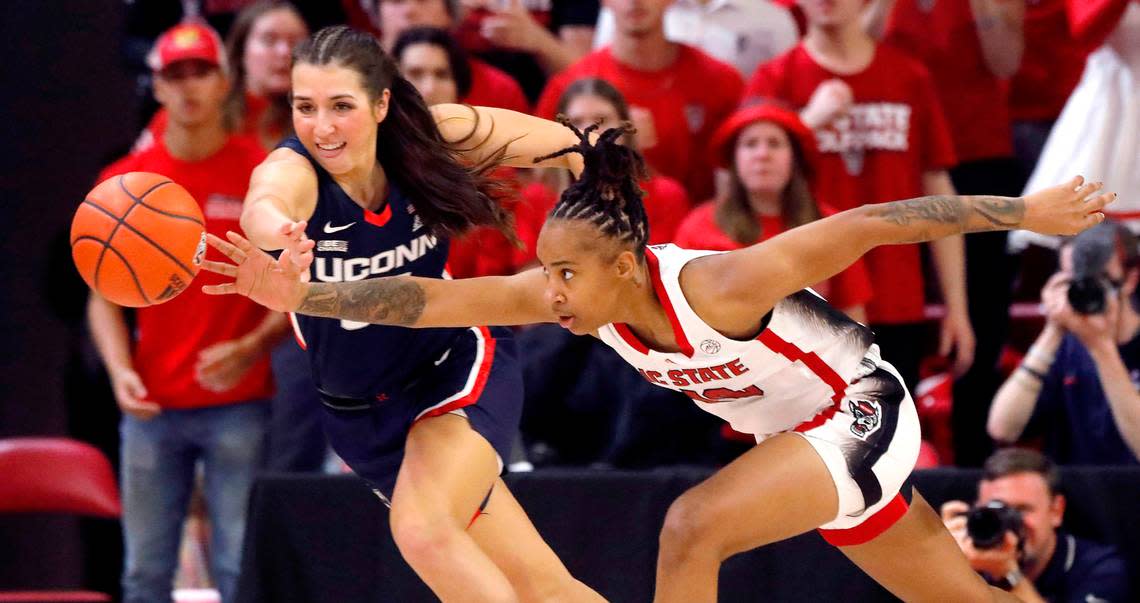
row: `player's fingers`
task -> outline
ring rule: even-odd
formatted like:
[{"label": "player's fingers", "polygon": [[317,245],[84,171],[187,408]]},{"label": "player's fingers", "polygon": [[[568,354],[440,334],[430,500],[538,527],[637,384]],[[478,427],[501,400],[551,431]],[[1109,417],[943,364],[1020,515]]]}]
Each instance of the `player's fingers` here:
[{"label": "player's fingers", "polygon": [[1084,217],[1082,224],[1081,230],[1090,228],[1104,221],[1105,215],[1101,212],[1095,212]]},{"label": "player's fingers", "polygon": [[[233,231],[227,231],[226,235],[230,242],[242,252],[248,252],[254,249],[253,248],[252,244],[245,238]],[[245,253],[242,253],[239,262],[245,259]]]},{"label": "player's fingers", "polygon": [[203,285],[202,290],[205,294],[216,295],[237,294],[236,283],[224,283],[224,284],[214,285]]},{"label": "player's fingers", "polygon": [[226,276],[236,277],[238,269],[237,265],[209,260],[204,260],[201,265],[203,269]]},{"label": "player's fingers", "polygon": [[1113,192],[1107,192],[1099,195],[1089,200],[1086,204],[1086,211],[1098,211],[1105,208],[1109,204],[1115,201],[1117,197],[1117,193]]},{"label": "player's fingers", "polygon": [[207,240],[210,245],[227,257],[239,263],[244,260],[244,254],[232,244],[210,233],[207,233]]},{"label": "player's fingers", "polygon": [[1103,188],[1103,182],[1088,182],[1077,188],[1077,194],[1080,199],[1086,199],[1091,195],[1095,194],[1098,191]]},{"label": "player's fingers", "polygon": [[1084,183],[1084,179],[1082,175],[1077,175],[1068,182],[1066,186],[1069,190],[1076,190]]}]

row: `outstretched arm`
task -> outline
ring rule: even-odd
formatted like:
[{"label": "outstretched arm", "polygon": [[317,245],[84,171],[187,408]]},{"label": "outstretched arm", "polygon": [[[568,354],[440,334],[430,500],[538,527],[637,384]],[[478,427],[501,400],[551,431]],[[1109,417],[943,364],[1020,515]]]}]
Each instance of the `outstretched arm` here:
[{"label": "outstretched arm", "polygon": [[378,324],[421,328],[432,327],[465,327],[475,325],[515,325],[554,321],[556,317],[544,300],[545,277],[540,269],[534,269],[510,276],[449,280],[403,276],[385,277],[344,283],[308,283],[299,281],[300,269],[291,261],[289,248],[276,260],[239,235],[229,232],[230,243],[209,234],[209,243],[235,263],[205,261],[202,268],[234,278],[233,282],[202,287],[209,294],[242,294],[273,310],[290,311],[312,316],[334,318]]},{"label": "outstretched arm", "polygon": [[583,168],[583,160],[579,154],[569,154],[535,164],[532,159],[578,144],[579,140],[571,130],[556,122],[505,109],[448,104],[441,104],[430,107],[441,134],[448,143],[467,160],[477,164],[489,158],[500,149],[506,148],[503,164],[510,166],[527,168],[540,167],[559,167],[569,169],[577,176]]},{"label": "outstretched arm", "polygon": [[694,287],[685,289],[701,297],[714,296],[722,309],[718,312],[733,316],[742,311],[753,317],[763,314],[785,296],[832,276],[874,247],[882,245],[924,242],[956,234],[1022,228],[1042,233],[1072,235],[1100,222],[1105,218],[1100,211],[1116,197],[1113,193],[1097,194],[1102,184],[1086,184],[1078,177],[1066,183],[1023,197],[969,196],[933,196],[858,207],[788,231],[762,243],[732,252],[702,258],[690,278],[697,280]]}]

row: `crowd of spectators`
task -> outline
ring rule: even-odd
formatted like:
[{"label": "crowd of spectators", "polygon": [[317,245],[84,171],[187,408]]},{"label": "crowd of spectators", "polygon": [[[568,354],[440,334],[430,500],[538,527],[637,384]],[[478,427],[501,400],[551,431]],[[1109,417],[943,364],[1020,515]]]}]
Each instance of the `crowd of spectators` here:
[{"label": "crowd of spectators", "polygon": [[[952,376],[950,442],[927,447],[926,464],[988,465],[984,489],[1026,472],[1044,480],[1041,505],[1058,505],[1051,467],[1031,459],[990,457],[995,447],[1018,443],[1040,449],[1056,463],[1136,465],[1140,460],[1140,253],[1132,232],[1140,199],[1140,3],[1129,0],[389,0],[212,2],[129,2],[126,51],[139,83],[141,115],[122,115],[122,124],[141,124],[131,153],[104,172],[188,170],[200,179],[208,217],[223,228],[244,192],[228,185],[292,129],[288,101],[291,48],[316,28],[341,21],[374,33],[428,103],[468,103],[567,118],[579,127],[633,122],[637,130],[623,141],[646,156],[650,176],[642,183],[653,243],[724,251],[757,243],[793,227],[860,205],[928,195],[963,194],[1018,195],[1081,171],[1089,179],[1111,182],[1120,196],[1114,223],[1067,242],[1031,240],[1061,252],[1044,263],[1018,262],[1027,238],[993,233],[876,249],[850,268],[814,288],[838,308],[873,328],[877,342],[914,391],[923,377]],[[162,364],[145,350],[149,325],[178,323],[188,333],[196,328],[167,315],[174,305],[137,312],[138,339],[130,341],[122,309],[93,297],[88,317],[124,417],[122,432],[130,584],[157,561],[151,582],[169,579],[171,529],[159,535],[135,490],[155,464],[181,462],[176,474],[148,477],[180,483],[175,506],[187,495],[196,454],[203,454],[208,509],[222,509],[210,473],[254,469],[317,471],[329,466],[306,362],[281,321],[254,313],[224,336],[205,327],[187,336],[201,344],[196,357]],[[528,396],[515,466],[578,465],[633,468],[676,463],[723,463],[748,445],[679,396],[620,375],[609,348],[544,325],[519,333]],[[534,248],[543,219],[572,176],[557,170],[497,170],[509,187],[520,247],[492,229],[473,231],[452,243],[450,272],[457,277],[508,274],[536,265]],[[244,451],[244,468],[211,467],[210,442],[186,440],[187,451],[163,451],[153,414],[172,422],[186,408],[235,412],[268,446]],[[227,556],[241,521],[217,515],[215,577],[223,587],[235,561]],[[174,33],[215,34],[227,40],[215,56],[174,54]],[[1077,282],[1099,286],[1100,310],[1073,306],[1071,290]],[[1015,297],[1015,282],[1048,278],[1038,297]],[[1086,546],[1059,532],[1045,538],[1050,550]],[[1043,557],[1024,570],[1034,581],[1057,568]],[[189,89],[216,77],[225,94]],[[242,161],[217,155],[234,144],[243,149]],[[949,511],[946,524],[957,537],[963,528]],[[243,346],[218,351],[215,346],[232,338]],[[1005,564],[994,578],[1017,578]],[[220,160],[226,170],[201,171]]]}]

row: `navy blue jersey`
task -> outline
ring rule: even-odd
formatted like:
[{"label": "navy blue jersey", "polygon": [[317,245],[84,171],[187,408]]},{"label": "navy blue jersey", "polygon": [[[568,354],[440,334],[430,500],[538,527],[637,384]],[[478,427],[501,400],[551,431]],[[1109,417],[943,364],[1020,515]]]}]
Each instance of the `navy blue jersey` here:
[{"label": "navy blue jersey", "polygon": [[[305,232],[316,244],[311,274],[313,282],[339,282],[405,274],[438,279],[443,275],[448,252],[448,242],[431,234],[415,213],[409,200],[390,182],[386,201],[378,213],[367,211],[357,205],[307,151],[296,137],[290,137],[279,144],[307,158],[318,175],[318,200]],[[466,328],[414,329],[296,315],[297,323],[309,356],[316,386],[327,395],[344,398],[369,399],[401,391],[442,356]]]}]

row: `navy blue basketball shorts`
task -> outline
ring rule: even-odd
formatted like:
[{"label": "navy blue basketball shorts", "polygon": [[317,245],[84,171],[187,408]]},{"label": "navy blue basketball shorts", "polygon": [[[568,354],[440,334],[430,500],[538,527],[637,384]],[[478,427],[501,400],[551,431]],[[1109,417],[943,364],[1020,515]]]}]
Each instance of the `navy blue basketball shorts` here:
[{"label": "navy blue basketball shorts", "polygon": [[520,422],[523,400],[523,385],[515,342],[510,331],[504,328],[472,327],[462,333],[440,357],[409,380],[402,391],[385,392],[373,400],[353,400],[324,398],[324,427],[330,443],[335,452],[387,502],[391,497],[404,453],[405,441],[412,426],[419,420],[450,413],[464,416],[474,430],[490,443],[497,454],[501,471],[509,453]]}]

